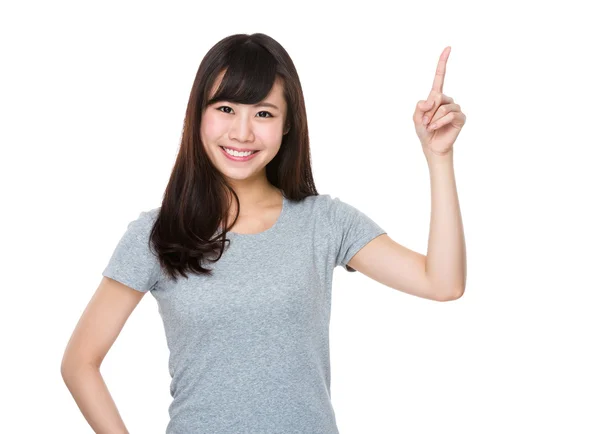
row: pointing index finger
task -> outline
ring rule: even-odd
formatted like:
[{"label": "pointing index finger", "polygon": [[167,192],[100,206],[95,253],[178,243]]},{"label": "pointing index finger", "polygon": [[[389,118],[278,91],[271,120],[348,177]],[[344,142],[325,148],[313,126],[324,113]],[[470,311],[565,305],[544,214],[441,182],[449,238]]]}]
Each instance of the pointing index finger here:
[{"label": "pointing index finger", "polygon": [[444,49],[441,55],[438,63],[432,89],[434,91],[441,93],[443,92],[443,87],[446,69],[447,60],[449,56],[451,49],[450,45]]}]

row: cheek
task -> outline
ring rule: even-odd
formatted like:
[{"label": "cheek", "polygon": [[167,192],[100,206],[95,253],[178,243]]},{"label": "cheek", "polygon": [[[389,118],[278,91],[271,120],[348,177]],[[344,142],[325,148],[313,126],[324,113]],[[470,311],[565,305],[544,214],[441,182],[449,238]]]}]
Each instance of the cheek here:
[{"label": "cheek", "polygon": [[222,136],[227,129],[226,123],[221,120],[217,117],[206,114],[202,117],[201,126],[201,135],[203,139],[210,141]]},{"label": "cheek", "polygon": [[258,130],[258,128],[255,132],[260,141],[266,145],[275,147],[280,145],[283,135],[282,128],[278,125],[272,124]]}]

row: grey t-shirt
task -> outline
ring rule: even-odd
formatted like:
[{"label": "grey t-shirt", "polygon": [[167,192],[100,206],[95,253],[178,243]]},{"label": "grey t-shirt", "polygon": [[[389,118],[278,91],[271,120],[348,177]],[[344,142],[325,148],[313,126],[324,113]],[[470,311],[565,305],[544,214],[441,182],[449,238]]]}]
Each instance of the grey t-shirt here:
[{"label": "grey t-shirt", "polygon": [[344,266],[369,241],[386,232],[368,216],[349,204],[325,194],[294,201],[284,197],[283,209],[275,224],[267,230],[256,234],[226,233],[230,243],[217,263],[205,263],[215,271],[211,278],[189,273],[189,278],[178,277],[177,283],[167,277],[146,243],[160,208],[142,212],[136,220],[130,222],[102,274],[139,291],[150,291],[156,300],[164,326],[169,352],[169,370],[171,377],[168,434],[240,434],[245,433],[276,434],[339,434],[331,402],[329,336],[332,278],[335,266]]}]

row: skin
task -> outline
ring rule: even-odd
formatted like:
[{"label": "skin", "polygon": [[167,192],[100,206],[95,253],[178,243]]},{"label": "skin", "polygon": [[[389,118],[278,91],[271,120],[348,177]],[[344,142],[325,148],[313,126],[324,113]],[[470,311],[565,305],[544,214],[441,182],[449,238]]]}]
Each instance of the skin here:
[{"label": "skin", "polygon": [[[206,152],[213,164],[222,174],[238,196],[241,210],[238,220],[240,224],[254,217],[268,216],[270,210],[281,209],[282,193],[268,181],[266,174],[266,166],[279,152],[284,134],[287,133],[286,124],[287,103],[284,97],[283,82],[278,77],[267,97],[259,104],[268,103],[274,104],[277,108],[234,103],[226,101],[220,101],[207,107],[203,113],[201,124],[201,138]],[[243,163],[230,161],[223,153],[219,145],[261,150],[252,160]],[[211,92],[212,98],[224,75],[224,70],[216,79]],[[236,215],[236,202],[232,200],[231,217]],[[277,210],[273,220],[277,219]]]},{"label": "skin", "polygon": [[453,98],[444,94],[443,89],[447,63],[452,47],[446,47],[440,56],[437,66],[431,90],[427,99],[419,101],[413,115],[413,119],[417,135],[422,145],[423,150],[428,162],[437,162],[441,156],[443,161],[452,156],[454,144],[462,128],[466,122],[466,116],[461,110],[460,105],[455,103]]}]

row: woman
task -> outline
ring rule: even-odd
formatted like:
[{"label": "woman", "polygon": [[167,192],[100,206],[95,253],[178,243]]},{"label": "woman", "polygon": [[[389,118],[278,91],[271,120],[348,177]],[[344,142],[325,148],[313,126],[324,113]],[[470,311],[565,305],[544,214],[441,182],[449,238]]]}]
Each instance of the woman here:
[{"label": "woman", "polygon": [[[71,337],[63,359],[63,377],[88,422],[98,432],[127,432],[99,373],[99,365],[142,296],[149,291],[158,303],[170,351],[169,368],[172,379],[167,433],[339,433],[330,397],[329,326],[333,269],[341,265],[349,271],[357,270],[390,287],[434,300],[455,299],[460,289],[451,279],[442,285],[425,273],[425,257],[394,242],[381,227],[359,210],[335,197],[317,194],[311,171],[307,119],[300,80],[290,56],[278,42],[263,34],[227,36],[210,49],[201,63],[189,97],[180,150],[160,207],[145,211],[129,224],[102,274],[104,278]],[[426,154],[430,158],[446,158],[447,150],[429,139]],[[419,117],[429,110],[432,115],[442,99],[431,98],[428,105],[420,101]],[[418,129],[420,137],[432,139],[433,133],[422,126]],[[448,120],[438,115],[438,124]]]}]

